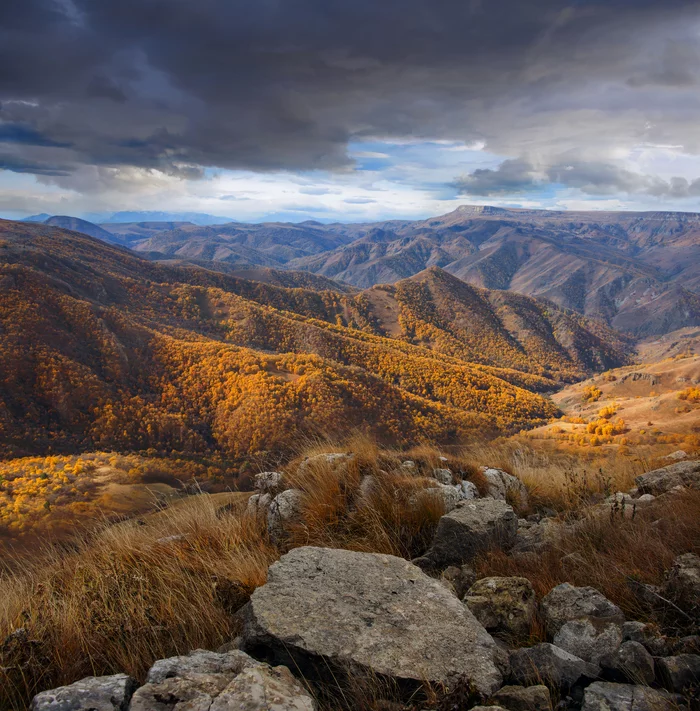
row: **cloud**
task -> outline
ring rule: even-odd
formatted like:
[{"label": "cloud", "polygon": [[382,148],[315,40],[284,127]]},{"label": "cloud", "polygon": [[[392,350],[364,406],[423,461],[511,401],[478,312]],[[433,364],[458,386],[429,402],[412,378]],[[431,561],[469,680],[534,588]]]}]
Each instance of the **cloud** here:
[{"label": "cloud", "polygon": [[500,164],[497,169],[477,169],[470,174],[458,179],[454,184],[460,193],[478,196],[487,196],[513,194],[527,192],[540,188],[543,181],[537,177],[534,167],[525,159],[509,159]]},{"label": "cloud", "polygon": [[511,179],[524,190],[530,177],[518,174],[517,156],[530,153],[547,162],[571,149],[581,150],[589,160],[604,162],[614,150],[645,140],[683,144],[688,151],[700,151],[699,98],[696,94],[697,6],[694,0],[581,0],[565,6],[560,0],[465,2],[461,0],[345,0],[278,2],[231,0],[5,0],[0,10],[0,126],[44,150],[30,155],[39,173],[48,171],[59,160],[79,172],[83,166],[140,168],[186,179],[203,177],[202,166],[261,171],[353,170],[355,160],[347,144],[374,137],[400,141],[429,140],[477,145],[517,161],[495,176],[487,171],[474,177],[470,190],[494,191]]},{"label": "cloud", "polygon": [[551,184],[574,188],[587,195],[600,196],[623,194],[671,198],[700,197],[700,179],[691,180],[678,176],[666,180],[659,177],[640,173],[612,163],[592,162],[581,160],[556,162],[552,165],[535,165],[526,158],[504,160],[496,169],[478,169],[456,180],[454,185],[461,194],[479,196],[516,195],[541,190]]},{"label": "cloud", "polygon": [[355,197],[350,197],[352,198],[347,198],[343,200],[344,203],[351,204],[356,204],[360,205],[376,203],[377,201],[371,198]]}]

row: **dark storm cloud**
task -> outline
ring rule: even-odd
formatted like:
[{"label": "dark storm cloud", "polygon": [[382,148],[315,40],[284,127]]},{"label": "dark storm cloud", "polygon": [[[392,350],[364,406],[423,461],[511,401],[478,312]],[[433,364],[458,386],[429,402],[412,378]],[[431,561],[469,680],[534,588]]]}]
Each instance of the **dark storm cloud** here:
[{"label": "dark storm cloud", "polygon": [[541,187],[541,181],[537,177],[533,167],[526,159],[510,159],[505,161],[496,169],[477,169],[470,174],[457,180],[455,185],[460,193],[478,196],[492,196],[527,192]]},{"label": "dark storm cloud", "polygon": [[[687,90],[695,81],[697,40],[691,30],[697,19],[697,3],[684,0],[574,0],[464,2],[460,0],[82,0],[4,0],[0,12],[0,131],[19,126],[49,149],[65,146],[63,160],[74,165],[132,165],[192,178],[202,174],[200,166],[256,169],[346,169],[353,164],[347,153],[348,140],[364,137],[427,137],[486,141],[488,149],[518,156],[523,139],[546,152],[551,141],[559,151],[604,139],[611,142],[630,135],[630,124],[645,125],[636,115],[649,104],[649,86]],[[464,179],[473,194],[496,194],[499,185],[524,188],[531,179],[516,158],[496,172],[484,171]],[[667,124],[639,130],[677,137],[690,133],[698,146],[700,139],[683,95]],[[569,114],[583,110],[597,111],[597,125],[577,124]],[[615,108],[601,85],[623,87],[614,95]],[[57,156],[46,156],[50,168]]]}]

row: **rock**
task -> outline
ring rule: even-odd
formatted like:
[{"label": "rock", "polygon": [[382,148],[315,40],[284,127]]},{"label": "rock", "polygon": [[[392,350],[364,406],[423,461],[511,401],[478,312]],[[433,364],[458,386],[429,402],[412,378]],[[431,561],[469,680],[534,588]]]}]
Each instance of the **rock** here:
[{"label": "rock", "polygon": [[250,497],[247,504],[247,513],[252,516],[267,516],[272,500],[272,496],[268,493],[263,494],[255,494]]},{"label": "rock", "polygon": [[489,485],[488,492],[488,496],[492,498],[505,501],[509,501],[522,508],[526,508],[528,504],[528,495],[527,490],[523,483],[516,477],[500,469],[485,467],[481,470]]},{"label": "rock", "polygon": [[517,531],[517,518],[512,508],[503,501],[490,499],[480,499],[469,502],[460,502],[454,510],[441,517],[430,549],[421,560],[421,566],[441,568],[451,565],[459,565],[470,561],[480,553],[486,550],[498,547],[508,549],[513,545]]},{"label": "rock", "polygon": [[280,493],[272,500],[268,511],[267,520],[268,532],[273,542],[280,542],[285,536],[288,524],[297,520],[300,516],[302,503],[304,499],[304,493],[296,489],[290,489]]},{"label": "rock", "polygon": [[677,461],[685,459],[689,456],[685,451],[681,450],[677,450],[663,457],[663,459],[669,459],[667,460]]},{"label": "rock", "polygon": [[632,641],[639,643],[654,656],[667,656],[669,647],[667,638],[662,634],[657,626],[653,624],[649,624],[636,621],[625,622],[622,626],[623,642]]},{"label": "rock", "polygon": [[316,705],[314,701],[286,667],[282,666],[272,668],[265,665],[246,670],[237,676],[216,698],[210,707],[210,711],[314,711]]},{"label": "rock", "polygon": [[441,578],[449,582],[458,598],[463,599],[468,590],[476,581],[477,576],[473,569],[468,565],[464,565],[460,567],[456,566],[450,566],[442,572]]},{"label": "rock", "polygon": [[525,686],[536,684],[545,684],[553,689],[568,690],[581,679],[595,679],[598,675],[598,667],[590,664],[579,658],[549,643],[542,643],[531,647],[514,650],[510,652],[511,678],[513,682]]},{"label": "rock", "polygon": [[639,685],[632,685],[597,681],[588,686],[584,693],[584,699],[581,711],[678,711],[677,700],[667,693]]},{"label": "rock", "polygon": [[656,495],[668,492],[678,486],[690,488],[700,488],[700,461],[686,462],[672,464],[635,477],[635,481],[641,494],[652,494]]},{"label": "rock", "polygon": [[534,521],[526,519],[519,519],[516,541],[513,547],[513,551],[518,552],[539,552],[551,547],[556,538],[561,526],[547,518],[540,521]]},{"label": "rock", "polygon": [[612,654],[605,657],[600,661],[605,677],[615,682],[650,685],[655,679],[654,659],[644,646],[638,642],[629,640],[622,643],[620,647]]},{"label": "rock", "polygon": [[550,635],[555,635],[566,622],[586,617],[595,617],[605,619],[611,619],[620,623],[624,622],[624,615],[620,609],[606,598],[597,590],[591,587],[576,587],[568,583],[562,583],[551,590],[541,601],[541,609],[547,630]]},{"label": "rock", "polygon": [[692,620],[700,620],[700,557],[692,553],[687,553],[676,558],[671,569],[667,571],[662,589],[662,595],[671,600]]},{"label": "rock", "polygon": [[489,633],[508,641],[516,639],[523,640],[529,637],[532,622],[536,613],[536,602],[534,589],[528,579],[520,577],[489,577],[478,580],[469,590],[463,601]]},{"label": "rock", "polygon": [[472,481],[462,480],[458,485],[461,491],[461,500],[471,500],[480,498],[479,492],[476,486]]},{"label": "rock", "polygon": [[187,655],[160,660],[154,664],[148,674],[146,684],[134,693],[129,711],[314,711],[315,705],[310,696],[285,667],[272,668],[255,660],[239,650],[223,653],[217,653],[204,650],[196,650]]},{"label": "rock", "polygon": [[250,667],[260,666],[258,662],[240,650],[235,650],[224,653],[198,649],[190,652],[189,654],[156,661],[148,672],[146,680],[147,683],[159,683],[169,678],[178,677],[187,677],[195,674],[218,675],[224,675],[228,680]]},{"label": "rock", "polygon": [[281,472],[262,472],[255,475],[254,482],[255,488],[259,493],[275,495],[282,489],[283,474]]},{"label": "rock", "polygon": [[489,700],[489,705],[494,704],[500,706],[509,711],[551,711],[552,707],[550,695],[548,688],[543,685],[538,685],[526,687],[522,686],[511,685],[503,687],[494,694]]},{"label": "rock", "polygon": [[662,685],[670,691],[680,693],[692,689],[696,690],[700,689],[700,655],[690,654],[684,654],[676,656],[656,658],[657,675]]},{"label": "rock", "polygon": [[554,636],[553,643],[557,646],[594,665],[599,665],[601,658],[614,654],[622,642],[622,634],[621,625],[614,621],[592,617],[587,617],[565,622]]},{"label": "rock", "polygon": [[126,711],[133,694],[139,683],[134,679],[124,674],[98,677],[87,677],[70,685],[39,693],[33,699],[31,703],[31,711]]},{"label": "rock", "polygon": [[700,635],[688,635],[677,640],[673,646],[672,651],[674,655],[685,654],[700,654]]},{"label": "rock", "polygon": [[447,485],[453,485],[453,480],[452,473],[449,469],[439,468],[435,468],[433,471],[433,478],[442,484]]},{"label": "rock", "polygon": [[411,460],[407,460],[403,462],[402,461],[401,467],[406,470],[410,472],[415,473],[419,470],[415,462]]},{"label": "rock", "polygon": [[498,646],[461,602],[439,583],[405,560],[393,556],[304,546],[291,551],[270,567],[267,583],[256,590],[244,611],[244,644],[247,651],[269,661],[285,661],[306,675],[327,674],[329,668],[342,671],[349,665],[397,680],[443,684],[466,677],[485,698],[501,686],[502,676],[498,666],[506,661]]},{"label": "rock", "polygon": [[444,485],[437,482],[437,486],[427,488],[421,491],[416,500],[418,504],[421,500],[421,496],[432,496],[437,498],[444,506],[445,513],[448,513],[455,509],[461,498],[461,491],[458,487],[450,485]]}]

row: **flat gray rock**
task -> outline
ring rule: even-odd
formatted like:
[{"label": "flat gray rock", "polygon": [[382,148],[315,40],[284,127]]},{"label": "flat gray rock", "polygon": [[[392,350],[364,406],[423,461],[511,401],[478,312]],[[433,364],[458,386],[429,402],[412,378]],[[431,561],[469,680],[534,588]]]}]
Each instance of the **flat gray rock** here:
[{"label": "flat gray rock", "polygon": [[471,561],[481,552],[494,548],[510,549],[515,541],[518,528],[517,516],[511,507],[504,501],[492,499],[480,499],[471,501],[461,501],[453,511],[441,517],[430,550],[418,561],[422,568],[443,568],[449,565],[460,565]]},{"label": "flat gray rock", "polygon": [[33,699],[31,705],[31,711],[126,711],[133,694],[138,685],[137,681],[123,673],[109,676],[95,677],[87,677],[70,685],[39,693]]},{"label": "flat gray rock", "polygon": [[584,699],[581,711],[678,711],[678,702],[674,697],[666,693],[640,685],[621,684],[609,682],[594,682],[584,691]]},{"label": "flat gray rock", "polygon": [[502,685],[502,676],[498,665],[507,663],[504,654],[476,619],[451,592],[410,563],[394,556],[304,546],[291,551],[270,567],[266,584],[255,591],[244,611],[244,648],[256,656],[305,670],[356,667],[398,680],[444,683],[466,677],[485,698]]}]

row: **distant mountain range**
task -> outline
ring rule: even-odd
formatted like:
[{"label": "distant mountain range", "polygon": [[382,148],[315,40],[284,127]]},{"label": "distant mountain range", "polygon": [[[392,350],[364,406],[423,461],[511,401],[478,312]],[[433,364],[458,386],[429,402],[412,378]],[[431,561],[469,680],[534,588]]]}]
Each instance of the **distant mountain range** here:
[{"label": "distant mountain range", "polygon": [[396,220],[363,224],[279,223],[206,225],[157,221],[115,226],[104,222],[100,227],[114,236],[108,240],[122,244],[152,259],[223,263],[241,268],[258,267],[303,271],[362,288],[406,279],[434,265],[472,285],[546,298],[555,304],[602,320],[617,329],[640,337],[667,333],[676,329],[700,325],[700,214],[657,212],[563,212],[464,206],[446,215],[419,221]]}]

